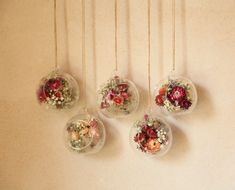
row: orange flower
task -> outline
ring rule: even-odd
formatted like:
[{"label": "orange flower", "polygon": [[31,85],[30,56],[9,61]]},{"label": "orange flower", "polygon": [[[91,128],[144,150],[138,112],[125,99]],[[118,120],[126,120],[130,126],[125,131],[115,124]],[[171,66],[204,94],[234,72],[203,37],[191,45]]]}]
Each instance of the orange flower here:
[{"label": "orange flower", "polygon": [[167,88],[163,87],[159,89],[159,95],[164,95],[166,91],[166,89]]},{"label": "orange flower", "polygon": [[148,150],[148,151],[153,152],[159,151],[160,150],[160,146],[161,144],[156,140],[158,139],[155,139],[151,138],[147,141],[146,146]]},{"label": "orange flower", "polygon": [[79,135],[81,136],[85,136],[87,133],[88,135],[89,129],[88,127],[85,128],[79,131]]},{"label": "orange flower", "polygon": [[74,131],[72,131],[71,133],[70,131],[70,136],[71,140],[79,140],[80,138],[80,136],[78,132]]}]

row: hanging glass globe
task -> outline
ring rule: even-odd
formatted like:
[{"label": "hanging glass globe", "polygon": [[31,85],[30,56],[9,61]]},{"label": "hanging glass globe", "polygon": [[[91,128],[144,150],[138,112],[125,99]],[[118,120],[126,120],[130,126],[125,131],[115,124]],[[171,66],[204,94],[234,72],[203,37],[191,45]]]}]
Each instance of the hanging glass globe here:
[{"label": "hanging glass globe", "polygon": [[46,107],[46,108],[59,109],[63,109],[72,107],[78,100],[79,98],[79,88],[77,83],[75,79],[70,75],[66,73],[62,72],[58,70],[54,70],[49,74],[41,79],[37,92],[37,97],[39,104]]},{"label": "hanging glass globe", "polygon": [[90,154],[98,152],[103,147],[105,140],[106,135],[105,130],[104,124],[97,118],[91,115],[87,114],[81,114],[74,116],[71,120],[70,119],[66,125],[65,135],[66,141],[67,146],[68,145],[69,149],[82,154]]},{"label": "hanging glass globe", "polygon": [[164,155],[168,152],[171,147],[172,143],[172,132],[170,126],[161,119],[157,117],[150,114],[145,114],[143,118],[143,119],[136,121],[132,127],[130,133],[130,143],[133,149],[142,154],[143,155],[154,157],[159,157]]},{"label": "hanging glass globe", "polygon": [[170,77],[160,82],[157,87],[154,93],[154,104],[161,109],[162,112],[166,114],[173,114],[177,115],[189,113],[194,109],[197,103],[197,92],[195,87],[193,83],[188,79],[181,77],[176,77],[170,76]]},{"label": "hanging glass globe", "polygon": [[138,108],[139,102],[139,93],[134,83],[129,80],[122,78],[117,75],[116,75],[112,77],[106,82],[106,83],[102,85],[98,91],[98,105],[99,109],[105,116],[114,118],[118,118],[127,116],[133,113]]}]

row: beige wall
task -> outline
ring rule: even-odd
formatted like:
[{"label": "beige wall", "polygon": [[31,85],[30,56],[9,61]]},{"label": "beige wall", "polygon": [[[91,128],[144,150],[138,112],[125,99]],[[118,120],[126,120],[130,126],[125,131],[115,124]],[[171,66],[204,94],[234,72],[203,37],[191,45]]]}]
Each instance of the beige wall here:
[{"label": "beige wall", "polygon": [[[140,190],[145,189],[180,190],[184,189],[197,190],[235,190],[235,168],[234,164],[235,158],[235,119],[234,114],[235,100],[234,96],[235,90],[235,0],[176,0],[177,12],[177,53],[176,57],[178,73],[187,76],[193,80],[197,86],[199,98],[199,104],[191,115],[168,119],[173,126],[174,144],[169,154],[160,159],[143,159],[134,153],[128,143],[129,129],[136,118],[140,117],[147,105],[145,98],[147,94],[147,29],[146,0],[119,0],[119,45],[118,52],[120,73],[134,81],[141,91],[142,100],[140,108],[134,116],[128,119],[114,120],[107,119],[102,117],[107,129],[107,141],[102,151],[96,155],[84,157],[71,153],[64,146],[63,137],[63,129],[67,120],[79,110],[79,106],[67,112],[49,112],[42,109],[38,106],[35,96],[35,89],[41,77],[53,69],[53,0],[0,0],[0,144],[0,190],[75,190],[79,189],[92,190]],[[95,84],[102,84],[111,74],[114,67],[114,43],[113,0],[86,0],[86,45],[87,72],[88,87],[87,91],[90,108],[95,106]],[[58,13],[59,63],[61,67],[75,75],[81,84],[82,80],[81,57],[81,8],[79,0],[58,0]],[[169,72],[171,59],[171,0],[152,0],[152,57],[152,87]],[[92,19],[95,15],[96,21],[96,31],[92,33]],[[95,76],[95,63],[97,68]]]}]

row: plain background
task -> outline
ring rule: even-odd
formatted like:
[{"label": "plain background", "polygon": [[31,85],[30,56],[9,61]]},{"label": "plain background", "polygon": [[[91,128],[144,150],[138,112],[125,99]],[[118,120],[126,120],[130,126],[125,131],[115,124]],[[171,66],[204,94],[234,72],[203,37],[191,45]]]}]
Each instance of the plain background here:
[{"label": "plain background", "polygon": [[[75,190],[79,189],[92,190],[134,190],[149,189],[180,190],[184,189],[199,190],[234,190],[235,160],[235,120],[234,113],[235,101],[234,97],[235,89],[235,0],[176,0],[176,67],[179,74],[190,78],[197,87],[199,99],[198,105],[192,114],[174,118],[167,118],[173,129],[174,141],[172,149],[165,157],[158,159],[149,159],[138,156],[131,148],[128,141],[129,130],[135,120],[141,117],[147,107],[147,0],[118,0],[118,58],[119,74],[135,82],[141,94],[141,104],[136,114],[129,118],[116,120],[101,117],[106,126],[107,134],[106,144],[100,153],[90,156],[82,156],[72,153],[65,148],[63,137],[65,122],[80,110],[85,96],[84,90],[81,90],[81,101],[74,109],[62,112],[56,112],[46,111],[39,106],[36,100],[35,92],[41,77],[50,72],[54,68],[53,19],[53,0],[0,0],[0,136],[0,190]],[[110,77],[114,68],[114,0],[86,0],[86,52],[87,74],[82,73],[81,54],[81,0],[58,0],[58,57],[60,67],[75,76],[81,87],[85,75],[88,81],[86,93],[91,110],[95,110],[96,100],[96,87]],[[151,64],[152,90],[160,79],[166,77],[171,68],[171,0],[152,0],[151,15]]]}]

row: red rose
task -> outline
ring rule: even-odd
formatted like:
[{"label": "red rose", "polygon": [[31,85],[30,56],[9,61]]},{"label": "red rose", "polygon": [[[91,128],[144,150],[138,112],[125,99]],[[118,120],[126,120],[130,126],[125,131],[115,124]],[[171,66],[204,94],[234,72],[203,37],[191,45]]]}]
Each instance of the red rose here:
[{"label": "red rose", "polygon": [[183,87],[179,86],[176,86],[172,88],[168,93],[167,98],[168,98],[170,102],[174,103],[175,101],[179,102],[184,99],[186,95],[186,91]]},{"label": "red rose", "polygon": [[115,96],[113,99],[114,102],[119,105],[123,104],[124,100],[123,98],[119,96]]},{"label": "red rose", "polygon": [[49,79],[46,83],[45,85],[47,89],[48,88],[52,90],[55,90],[59,88],[61,84],[61,80],[59,79]]},{"label": "red rose", "polygon": [[43,88],[45,87],[41,86],[40,87],[37,93],[38,99],[40,103],[45,102],[47,97],[45,93]]},{"label": "red rose", "polygon": [[164,95],[157,95],[155,99],[155,101],[157,105],[162,106],[164,101],[163,96]]},{"label": "red rose", "polygon": [[118,87],[119,91],[124,92],[126,92],[129,86],[127,85],[129,84],[123,83],[119,84]]},{"label": "red rose", "polygon": [[190,101],[186,100],[182,100],[180,103],[180,107],[184,109],[188,109],[192,104]]},{"label": "red rose", "polygon": [[110,106],[106,101],[105,102],[101,102],[100,108],[102,109],[107,108]]},{"label": "red rose", "polygon": [[150,118],[149,117],[146,113],[144,116],[145,121],[146,121]]},{"label": "red rose", "polygon": [[148,136],[152,138],[156,138],[157,136],[156,132],[151,128],[148,128],[146,132]]},{"label": "red rose", "polygon": [[61,81],[59,79],[55,79],[53,83],[51,85],[52,89],[58,89],[60,86],[61,85]]},{"label": "red rose", "polygon": [[149,128],[150,127],[146,125],[145,124],[142,128],[143,131],[147,131]]},{"label": "red rose", "polygon": [[146,137],[144,133],[137,133],[135,137],[134,136],[134,141],[137,142],[143,142],[144,141]]},{"label": "red rose", "polygon": [[126,92],[121,92],[121,96],[125,99],[127,99],[129,96],[130,95]]},{"label": "red rose", "polygon": [[62,93],[60,92],[56,92],[55,95],[56,97],[60,98],[62,95]]}]

